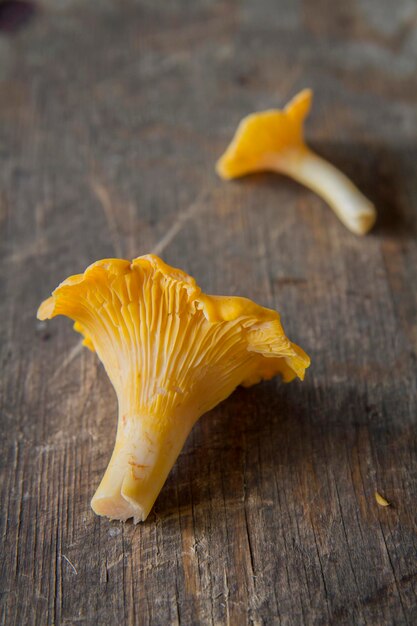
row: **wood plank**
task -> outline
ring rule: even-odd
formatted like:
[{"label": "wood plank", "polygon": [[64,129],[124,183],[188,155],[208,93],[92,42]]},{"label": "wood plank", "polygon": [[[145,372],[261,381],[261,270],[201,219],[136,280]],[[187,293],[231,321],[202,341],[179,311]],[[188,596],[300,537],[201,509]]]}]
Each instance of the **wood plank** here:
[{"label": "wood plank", "polygon": [[[1,568],[1,624],[415,624],[417,620],[416,500],[417,496],[416,415],[417,130],[416,13],[413,0],[394,3],[366,0],[338,3],[292,1],[162,3],[152,2],[57,3],[48,1],[21,30],[0,36],[0,369],[2,548]],[[152,251],[194,275],[207,292],[245,295],[281,312],[286,333],[313,357],[306,381],[285,386],[279,380],[240,390],[197,423],[146,524],[112,523],[95,516],[88,505],[108,461],[116,428],[116,398],[96,357],[82,349],[68,322],[60,318],[46,325],[35,320],[37,306],[61,280],[99,258],[114,256],[134,257]],[[216,177],[213,166],[243,114],[281,104],[305,85],[315,89],[315,104],[306,132],[315,149],[347,172],[377,205],[380,217],[374,232],[363,240],[348,233],[321,200],[294,183],[278,176],[261,175],[225,185]],[[392,505],[379,508],[374,497],[377,489]]]}]

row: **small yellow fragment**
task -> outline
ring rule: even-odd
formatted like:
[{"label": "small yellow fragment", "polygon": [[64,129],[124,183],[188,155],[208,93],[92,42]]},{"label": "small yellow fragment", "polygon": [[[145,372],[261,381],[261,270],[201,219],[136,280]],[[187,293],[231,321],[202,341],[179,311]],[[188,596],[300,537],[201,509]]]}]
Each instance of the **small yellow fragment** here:
[{"label": "small yellow fragment", "polygon": [[385,507],[390,506],[390,502],[389,502],[382,496],[376,491],[375,492],[375,497],[376,501],[380,506]]}]

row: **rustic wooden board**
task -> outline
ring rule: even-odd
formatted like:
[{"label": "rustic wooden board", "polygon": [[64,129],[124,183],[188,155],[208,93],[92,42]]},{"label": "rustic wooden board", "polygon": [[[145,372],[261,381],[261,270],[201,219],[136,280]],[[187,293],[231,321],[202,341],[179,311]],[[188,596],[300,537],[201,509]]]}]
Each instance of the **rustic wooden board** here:
[{"label": "rustic wooden board", "polygon": [[[49,2],[20,32],[0,36],[0,63],[1,383],[1,618],[3,624],[417,624],[416,292],[417,248],[417,14],[414,0],[277,1],[235,2]],[[313,362],[305,382],[285,386],[275,381],[237,392],[197,424],[146,524],[112,523],[94,516],[88,504],[109,459],[115,430],[116,398],[96,357],[82,349],[67,320],[59,319],[45,325],[35,320],[37,306],[61,280],[99,258],[115,256],[135,257],[153,250],[193,274],[208,292],[245,295],[281,311],[287,334],[309,352]],[[242,116],[250,111],[280,105],[305,85],[313,87],[316,95],[307,135],[319,152],[345,169],[377,204],[380,215],[376,230],[364,240],[349,234],[317,197],[286,179],[265,175],[226,185],[217,179],[212,167]],[[383,510],[374,501],[375,489],[393,504]]]}]

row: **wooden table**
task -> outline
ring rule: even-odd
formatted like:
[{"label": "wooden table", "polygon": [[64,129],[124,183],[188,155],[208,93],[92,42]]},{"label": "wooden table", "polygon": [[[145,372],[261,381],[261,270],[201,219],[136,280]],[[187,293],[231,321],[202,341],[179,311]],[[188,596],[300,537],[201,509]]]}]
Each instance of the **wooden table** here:
[{"label": "wooden table", "polygon": [[[417,14],[414,0],[390,0],[211,2],[49,2],[20,31],[0,36],[1,378],[0,382],[1,440],[2,624],[292,624],[417,624],[416,452],[417,268]],[[304,383],[284,385],[277,380],[235,393],[198,423],[145,524],[111,523],[94,515],[88,503],[109,460],[116,426],[116,397],[96,356],[81,348],[68,320],[61,318],[47,324],[36,322],[36,307],[61,280],[103,257],[134,257],[152,251],[192,274],[207,292],[244,295],[280,311],[287,334],[310,354],[313,362]],[[349,175],[378,206],[379,222],[370,236],[360,239],[346,231],[320,199],[287,179],[265,174],[232,183],[220,182],[213,168],[243,114],[280,105],[306,85],[315,89],[315,106],[306,128],[310,143]],[[377,489],[392,505],[379,508],[374,497]]]}]

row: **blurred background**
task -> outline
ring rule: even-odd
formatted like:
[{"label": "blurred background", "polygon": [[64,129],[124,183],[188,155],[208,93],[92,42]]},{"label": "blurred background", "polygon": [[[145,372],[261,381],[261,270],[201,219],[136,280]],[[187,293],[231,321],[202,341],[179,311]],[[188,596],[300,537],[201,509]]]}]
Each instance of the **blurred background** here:
[{"label": "blurred background", "polygon": [[[3,624],[119,623],[168,624],[408,624],[417,623],[415,504],[417,493],[415,417],[416,407],[417,7],[415,0],[260,0],[222,1],[46,0],[37,2],[4,0],[0,4],[0,342],[1,478],[3,557],[1,564]],[[92,514],[88,503],[109,460],[118,413],[114,393],[94,355],[81,349],[67,319],[44,324],[35,321],[37,306],[59,282],[103,257],[136,257],[152,251],[192,274],[206,292],[243,295],[280,311],[286,333],[313,357],[305,383],[283,386],[278,380],[236,393],[197,424],[146,525],[112,524]],[[262,174],[225,184],[213,169],[244,114],[283,105],[304,86],[314,89],[313,108],[306,125],[307,140],[321,154],[348,174],[378,208],[378,223],[366,239],[350,234],[318,196],[282,176]],[[393,505],[379,510],[373,495],[378,488]]]}]

